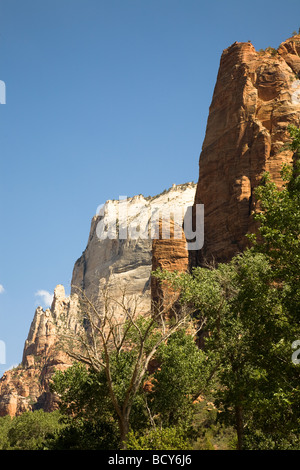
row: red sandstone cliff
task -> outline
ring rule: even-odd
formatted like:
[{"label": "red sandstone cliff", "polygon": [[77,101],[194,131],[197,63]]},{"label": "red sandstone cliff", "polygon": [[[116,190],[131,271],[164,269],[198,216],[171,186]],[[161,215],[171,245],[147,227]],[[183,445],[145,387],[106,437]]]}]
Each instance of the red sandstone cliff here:
[{"label": "red sandstone cliff", "polygon": [[235,254],[245,248],[247,241],[245,234],[253,229],[253,222],[250,215],[255,207],[254,189],[259,183],[263,172],[268,171],[273,181],[279,184],[282,164],[291,160],[291,151],[282,152],[282,147],[289,137],[287,130],[288,124],[300,124],[300,36],[297,35],[281,44],[278,50],[273,49],[257,52],[251,43],[235,43],[223,52],[209,113],[205,138],[199,162],[199,178],[195,200],[196,204],[204,204],[205,214],[204,248],[195,257],[195,253],[191,253],[192,264],[200,264],[206,260],[227,261]]},{"label": "red sandstone cliff", "polygon": [[[279,184],[279,175],[282,164],[291,160],[291,152],[281,152],[283,145],[288,139],[287,125],[291,123],[299,125],[300,117],[300,35],[286,41],[275,51],[257,52],[251,43],[236,43],[224,51],[211,104],[204,143],[200,157],[200,169],[195,201],[205,205],[204,248],[197,253],[190,252],[192,263],[201,263],[206,258],[226,261],[246,246],[245,234],[254,227],[250,213],[256,207],[253,193],[264,171],[269,171],[273,180]],[[49,392],[49,381],[55,368],[64,368],[69,366],[67,357],[55,348],[56,336],[55,323],[61,313],[71,322],[76,315],[76,299],[65,297],[61,285],[56,291],[53,306],[47,310],[37,309],[25,347],[22,364],[18,368],[6,372],[0,381],[0,415],[9,414],[14,415],[39,406],[48,411],[54,407],[53,397]],[[155,240],[152,247],[152,267],[150,251],[141,256],[141,249],[129,250],[127,246],[115,252],[115,244],[111,243],[111,260],[114,259],[114,266],[109,260],[107,250],[102,253],[96,246],[96,240],[90,235],[89,246],[74,268],[73,280],[75,284],[97,293],[101,275],[108,278],[111,272],[125,280],[129,279],[136,288],[145,277],[144,284],[149,292],[147,280],[151,270],[159,267],[171,270],[186,270],[188,266],[188,255],[185,240],[163,239]],[[151,292],[154,299],[167,292],[158,292],[158,285],[152,279]],[[114,257],[123,252],[123,259]],[[144,275],[136,277],[137,270]]]},{"label": "red sandstone cliff", "polygon": [[[179,238],[176,234],[176,230],[174,230],[174,221],[171,221],[170,226],[170,238],[164,238],[162,227],[160,223],[160,237],[152,242],[152,270],[154,271],[158,269],[164,270],[181,272],[187,272],[189,265],[189,255],[184,233],[181,226],[180,230],[183,238]],[[159,308],[168,309],[176,300],[176,296],[173,290],[168,288],[166,283],[162,283],[152,276],[151,279],[151,297],[154,304]]]},{"label": "red sandstone cliff", "polygon": [[66,318],[70,328],[76,330],[77,310],[77,296],[70,297],[66,297],[63,286],[58,285],[54,292],[54,299],[51,308],[44,311],[41,307],[37,307],[24,348],[22,363],[17,367],[6,372],[0,380],[0,416],[9,415],[14,416],[26,411],[41,408],[48,412],[56,408],[55,397],[49,392],[49,382],[55,370],[65,370],[71,363],[69,357],[61,350],[57,346],[57,324],[61,318]]}]

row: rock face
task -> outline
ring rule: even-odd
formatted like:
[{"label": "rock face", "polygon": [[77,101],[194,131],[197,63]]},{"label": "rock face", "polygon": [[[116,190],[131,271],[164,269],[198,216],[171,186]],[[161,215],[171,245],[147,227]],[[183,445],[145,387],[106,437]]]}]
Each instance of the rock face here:
[{"label": "rock face", "polygon": [[245,234],[254,228],[253,221],[250,215],[255,208],[254,188],[259,184],[263,172],[268,171],[275,184],[280,184],[280,171],[283,163],[291,161],[291,152],[281,150],[289,135],[286,128],[290,124],[300,125],[300,35],[287,39],[277,50],[269,48],[265,51],[257,52],[251,43],[236,43],[224,51],[221,58],[219,71],[210,108],[205,137],[199,163],[199,176],[195,204],[204,204],[205,216],[204,248],[196,253],[191,253],[191,264],[201,264],[205,261],[228,261],[232,256],[246,247],[247,241]]},{"label": "rock face", "polygon": [[[154,271],[158,269],[171,271],[186,272],[189,267],[189,254],[184,232],[181,226],[177,227],[181,234],[181,238],[176,237],[176,230],[174,221],[171,221],[170,239],[168,239],[163,237],[163,228],[161,223],[160,226],[160,238],[153,240],[152,251],[152,270]],[[173,290],[168,289],[167,283],[159,283],[155,277],[151,277],[151,298],[156,308],[165,310],[176,301]]]},{"label": "rock face", "polygon": [[[126,204],[128,220],[121,220],[120,201],[107,201],[101,213],[93,218],[87,246],[84,252],[75,264],[73,271],[71,296],[66,298],[64,287],[60,285],[56,287],[51,308],[44,311],[41,307],[37,308],[25,343],[22,362],[18,367],[6,372],[0,380],[0,416],[8,415],[15,416],[25,411],[41,408],[48,412],[58,406],[54,395],[49,392],[49,383],[55,370],[64,370],[71,365],[71,359],[58,347],[59,323],[67,320],[68,327],[76,333],[78,329],[78,295],[82,289],[87,297],[101,308],[101,290],[106,285],[113,289],[114,299],[120,299],[125,288],[127,295],[138,296],[140,313],[148,312],[151,307],[152,238],[161,214],[167,216],[172,209],[180,210],[184,216],[185,207],[193,205],[196,187],[193,182],[173,187],[157,196],[145,198],[140,195],[121,202]],[[180,256],[186,259],[181,268],[186,269],[188,254],[184,239],[179,241],[181,246]],[[164,249],[164,266],[169,255],[169,267],[173,266],[176,256],[172,250],[169,253]],[[119,239],[119,233],[123,233],[127,227],[127,238]],[[109,236],[104,237],[101,228],[105,230],[109,226]],[[167,238],[158,242],[171,242]]]},{"label": "rock face", "polygon": [[[19,367],[6,372],[0,381],[0,415],[15,415],[27,410],[39,408],[50,410],[56,407],[55,399],[49,391],[49,382],[55,368],[64,369],[70,366],[70,360],[57,346],[58,325],[61,319],[66,319],[71,329],[77,331],[78,292],[82,290],[89,299],[100,305],[101,291],[106,286],[112,288],[116,300],[126,289],[126,294],[140,297],[140,314],[151,309],[151,300],[166,299],[168,291],[159,289],[150,272],[157,268],[184,271],[191,265],[201,264],[206,260],[227,261],[247,244],[246,234],[254,228],[251,212],[255,209],[254,189],[259,184],[263,172],[269,171],[272,179],[276,184],[280,185],[280,170],[283,163],[291,161],[291,152],[281,150],[288,137],[287,124],[300,124],[300,35],[286,40],[277,50],[256,51],[251,43],[235,43],[223,52],[208,119],[205,139],[200,157],[200,168],[198,186],[190,183],[173,187],[157,196],[146,198],[140,195],[122,201],[108,201],[92,221],[87,247],[75,264],[73,272],[71,296],[66,299],[63,286],[56,286],[52,307],[44,311],[39,307],[36,311],[24,349],[23,360]],[[173,216],[169,237],[163,222],[165,218],[170,222],[170,213],[174,208],[183,215],[186,207],[203,203],[205,216],[204,227],[204,245],[201,250],[188,253],[185,239],[181,237],[182,227],[177,214]]]},{"label": "rock face", "polygon": [[78,301],[77,296],[66,297],[64,287],[58,284],[54,292],[54,298],[51,308],[44,311],[41,307],[37,307],[24,348],[22,363],[17,367],[6,372],[0,380],[0,416],[9,415],[14,416],[28,410],[32,410],[42,408],[46,411],[53,410],[56,406],[55,397],[49,392],[49,381],[55,370],[63,370],[72,363],[65,353],[57,347],[57,324],[67,318],[68,326],[76,332],[76,328]]},{"label": "rock face", "polygon": [[[187,266],[188,254],[185,239],[176,239],[182,236],[182,230],[181,226],[186,206],[193,206],[196,188],[195,183],[187,183],[182,185],[174,185],[168,190],[159,195],[152,197],[135,196],[124,201],[107,201],[100,213],[93,218],[87,247],[80,258],[75,263],[72,279],[72,292],[77,292],[78,288],[84,290],[85,294],[94,302],[101,297],[101,291],[105,285],[113,287],[114,297],[121,297],[125,288],[127,294],[139,297],[140,310],[148,312],[151,307],[151,271],[159,266],[176,267],[179,259],[185,261],[180,265],[184,270]],[[176,238],[170,239],[171,235],[170,217],[175,211],[179,212],[178,218],[180,230],[174,234]],[[169,234],[166,229],[164,240],[159,234],[159,221],[162,217],[167,220],[166,228],[170,227]],[[110,227],[111,232],[104,231],[105,227]],[[161,255],[165,261],[157,261]],[[176,245],[180,246],[180,254],[177,250]],[[154,260],[152,252],[152,243],[153,241]],[[162,253],[158,253],[158,249],[162,249]],[[125,237],[120,240],[120,235]]]}]

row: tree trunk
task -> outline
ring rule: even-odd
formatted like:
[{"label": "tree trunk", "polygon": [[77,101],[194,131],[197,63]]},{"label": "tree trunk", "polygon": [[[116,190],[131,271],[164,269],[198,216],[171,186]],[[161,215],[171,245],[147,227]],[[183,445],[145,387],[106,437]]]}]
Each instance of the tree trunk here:
[{"label": "tree trunk", "polygon": [[242,450],[243,448],[243,431],[244,427],[243,422],[243,410],[242,406],[238,405],[237,404],[235,408],[236,422],[236,427],[238,443],[237,444],[237,450]]},{"label": "tree trunk", "polygon": [[119,420],[120,435],[121,447],[122,450],[126,450],[127,446],[127,437],[129,430],[129,423],[127,419],[125,418],[123,418]]}]

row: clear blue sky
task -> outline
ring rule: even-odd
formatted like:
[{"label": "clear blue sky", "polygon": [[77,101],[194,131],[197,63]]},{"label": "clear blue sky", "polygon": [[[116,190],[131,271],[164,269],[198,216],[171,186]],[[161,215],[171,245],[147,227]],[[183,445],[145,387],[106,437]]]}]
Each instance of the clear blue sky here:
[{"label": "clear blue sky", "polygon": [[198,161],[204,136],[208,112],[222,51],[236,41],[251,41],[256,48],[276,47],[300,27],[300,0],[226,1],[166,0],[0,0],[0,79],[6,83],[6,105],[0,105],[0,190],[1,197],[0,266],[0,339],[6,343],[6,365],[0,365],[0,373],[21,361],[23,348],[37,303],[42,303],[35,294],[41,289],[51,293],[58,283],[64,284],[68,293],[74,263],[85,248],[92,218],[99,204],[122,195],[154,195],[173,185],[198,180]]}]

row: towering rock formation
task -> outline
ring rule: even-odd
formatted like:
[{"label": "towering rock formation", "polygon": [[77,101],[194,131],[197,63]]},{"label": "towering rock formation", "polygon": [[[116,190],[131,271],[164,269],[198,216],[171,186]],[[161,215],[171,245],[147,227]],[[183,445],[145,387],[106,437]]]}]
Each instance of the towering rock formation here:
[{"label": "towering rock formation", "polygon": [[[80,258],[75,263],[72,279],[72,292],[78,292],[78,288],[83,289],[88,298],[94,302],[100,299],[102,289],[106,286],[112,286],[115,297],[121,296],[125,288],[127,294],[138,296],[141,310],[149,311],[151,307],[151,271],[164,264],[171,269],[178,269],[185,270],[187,266],[188,254],[187,247],[181,227],[186,207],[193,205],[196,187],[193,182],[175,186],[154,197],[135,196],[125,200],[107,201],[100,213],[93,218],[87,247]],[[173,234],[172,229],[174,222],[171,221],[171,229],[163,237],[159,236],[159,220],[165,218],[167,222],[165,229],[170,226],[170,218],[176,210],[181,230]],[[158,245],[167,247],[162,253],[157,253]],[[161,256],[168,260],[166,264],[159,261]],[[152,254],[152,242],[156,243]],[[109,227],[110,233],[104,230]],[[120,239],[120,234],[125,237]],[[183,259],[187,260],[182,264]]]},{"label": "towering rock formation", "polygon": [[[246,233],[254,228],[251,212],[255,207],[254,189],[259,184],[263,172],[269,171],[272,179],[279,185],[281,164],[291,161],[291,152],[281,150],[289,137],[287,130],[288,124],[300,125],[300,36],[296,35],[281,44],[278,50],[270,49],[257,52],[251,43],[235,43],[223,52],[208,119],[206,134],[200,158],[200,168],[197,192],[195,185],[190,183],[173,187],[157,196],[146,198],[140,195],[124,201],[109,201],[93,219],[86,249],[74,265],[71,296],[66,299],[62,285],[56,288],[51,309],[44,310],[39,307],[36,311],[24,349],[23,360],[19,367],[6,372],[0,381],[0,415],[9,414],[14,415],[26,410],[40,407],[50,411],[55,405],[54,397],[49,393],[49,382],[55,368],[63,369],[70,366],[70,360],[57,346],[57,323],[65,318],[72,330],[77,331],[78,292],[82,290],[95,303],[99,302],[103,286],[113,287],[115,299],[126,289],[126,293],[139,296],[141,301],[141,314],[151,308],[151,300],[165,295],[168,291],[159,292],[158,286],[151,277],[151,271],[159,267],[171,270],[187,270],[189,257],[185,240],[177,237],[182,227],[174,217],[170,239],[159,236],[159,229],[155,239],[150,235],[152,216],[157,222],[159,211],[164,210],[168,216],[169,207],[183,208],[193,204],[204,204],[205,221],[204,228],[204,248],[197,252],[190,251],[190,261],[193,266],[213,257],[218,261],[226,261],[247,245]],[[124,206],[128,215],[124,226]],[[125,230],[129,229],[128,236],[124,236]],[[172,231],[176,231],[176,237],[172,237]]]},{"label": "towering rock formation", "polygon": [[64,370],[71,365],[70,359],[62,350],[57,347],[57,340],[58,330],[57,326],[62,321],[67,321],[68,327],[76,333],[78,300],[77,295],[70,297],[66,297],[64,287],[58,284],[54,292],[54,296],[51,308],[44,311],[41,307],[37,308],[24,346],[22,362],[19,366],[6,372],[0,380],[0,416],[8,414],[12,416],[16,415],[28,410],[32,410],[42,408],[47,411],[54,409],[56,407],[55,398],[49,391],[49,382],[53,374],[54,370]]},{"label": "towering rock formation", "polygon": [[227,261],[236,253],[243,250],[247,244],[246,233],[253,230],[254,226],[250,214],[255,208],[254,188],[259,184],[263,172],[268,171],[275,184],[280,184],[280,171],[283,163],[291,161],[291,152],[282,150],[284,143],[290,138],[286,128],[290,124],[300,125],[300,35],[287,39],[277,50],[269,48],[265,51],[257,52],[251,43],[235,43],[223,52],[209,113],[205,138],[199,162],[199,178],[195,200],[195,204],[205,204],[205,240],[203,249],[196,254],[191,252],[192,264],[201,264],[206,260]]},{"label": "towering rock formation", "polygon": [[[133,295],[139,298],[139,309],[141,314],[149,312],[151,305],[152,236],[161,216],[169,217],[171,211],[181,209],[184,216],[185,207],[193,205],[196,188],[194,182],[172,187],[159,195],[145,198],[141,195],[132,197],[125,201],[107,201],[101,212],[93,218],[87,245],[82,255],[76,262],[73,271],[71,296],[66,298],[64,287],[60,285],[56,287],[51,308],[44,311],[41,307],[37,308],[25,343],[22,362],[17,368],[7,371],[0,380],[0,416],[8,414],[12,416],[20,414],[24,411],[42,408],[47,411],[53,410],[57,404],[54,396],[49,392],[49,383],[53,374],[56,369],[64,370],[71,365],[71,360],[61,348],[57,340],[60,333],[59,324],[66,321],[69,327],[74,333],[78,332],[78,296],[81,290],[101,310],[101,291],[106,285],[113,290],[114,300],[120,300],[125,288],[127,296]],[[164,250],[163,258],[170,257],[169,268],[178,267],[176,260],[189,259],[185,239],[179,240],[179,249],[172,249],[169,253]],[[126,209],[126,220],[120,218],[121,214],[120,205],[124,204]],[[120,240],[119,233],[126,229],[127,237]],[[102,236],[108,226],[110,233]],[[186,269],[186,261],[181,267]],[[160,242],[171,242],[167,239]]]},{"label": "towering rock formation", "polygon": [[[162,224],[160,224],[159,239],[153,240],[152,247],[152,270],[154,271],[158,269],[170,271],[185,272],[189,269],[189,254],[187,249],[187,245],[184,232],[182,226],[177,226],[175,221],[171,220],[170,225],[170,238],[164,238],[163,230],[164,228]],[[168,309],[176,299],[173,290],[168,288],[167,282],[162,283],[152,276],[151,279],[151,298],[154,304],[157,309]],[[181,238],[176,236],[176,229],[181,232]]]}]

